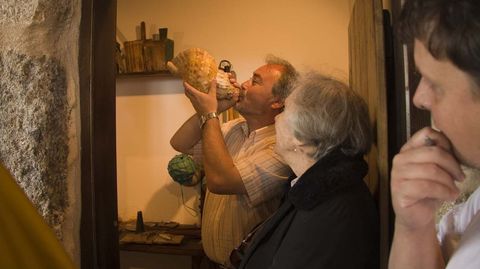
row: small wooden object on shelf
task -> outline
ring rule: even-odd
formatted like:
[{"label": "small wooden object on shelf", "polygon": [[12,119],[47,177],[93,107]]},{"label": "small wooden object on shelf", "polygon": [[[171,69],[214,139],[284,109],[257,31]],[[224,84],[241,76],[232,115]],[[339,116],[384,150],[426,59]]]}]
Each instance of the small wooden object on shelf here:
[{"label": "small wooden object on shelf", "polygon": [[173,48],[174,44],[173,40],[167,38],[168,28],[163,28],[159,29],[159,34],[153,35],[158,37],[158,40],[151,39],[147,39],[146,36],[145,22],[141,22],[140,29],[141,36],[140,40],[128,41],[124,42],[126,73],[140,73],[162,71],[167,71],[166,62],[173,58]]}]

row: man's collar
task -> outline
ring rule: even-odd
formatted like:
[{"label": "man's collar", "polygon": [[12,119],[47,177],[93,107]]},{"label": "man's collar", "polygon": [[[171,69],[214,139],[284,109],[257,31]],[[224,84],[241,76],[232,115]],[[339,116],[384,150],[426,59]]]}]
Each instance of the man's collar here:
[{"label": "man's collar", "polygon": [[249,129],[248,125],[246,121],[245,121],[241,123],[241,127],[245,137],[252,138],[258,141],[262,139],[270,136],[275,135],[275,126],[274,124],[268,125],[252,131],[249,134]]}]

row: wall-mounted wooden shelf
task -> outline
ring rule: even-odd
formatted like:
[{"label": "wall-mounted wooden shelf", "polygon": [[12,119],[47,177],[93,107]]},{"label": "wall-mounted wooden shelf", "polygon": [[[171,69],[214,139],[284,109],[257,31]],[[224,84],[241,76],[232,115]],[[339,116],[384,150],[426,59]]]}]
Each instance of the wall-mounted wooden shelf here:
[{"label": "wall-mounted wooden shelf", "polygon": [[147,72],[123,73],[119,74],[116,75],[117,80],[119,78],[126,78],[145,77],[174,77],[174,75],[167,70],[163,71]]}]

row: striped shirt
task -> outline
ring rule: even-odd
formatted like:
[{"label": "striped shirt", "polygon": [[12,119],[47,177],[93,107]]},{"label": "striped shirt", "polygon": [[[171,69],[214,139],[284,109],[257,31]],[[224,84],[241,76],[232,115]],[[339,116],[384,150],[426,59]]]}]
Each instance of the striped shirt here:
[{"label": "striped shirt", "polygon": [[[279,206],[281,196],[288,181],[291,171],[278,154],[274,152],[275,138],[275,129],[273,124],[248,133],[248,127],[244,119],[240,118],[228,122],[222,125],[222,132],[224,136],[226,145],[236,167],[240,174],[248,195],[219,195],[211,193],[207,189],[204,205],[202,219],[202,242],[204,250],[208,257],[215,262],[225,265],[229,264],[229,257],[232,250],[240,244],[242,240],[254,226],[270,216]],[[194,157],[197,161],[201,161],[201,142],[194,147]]]}]

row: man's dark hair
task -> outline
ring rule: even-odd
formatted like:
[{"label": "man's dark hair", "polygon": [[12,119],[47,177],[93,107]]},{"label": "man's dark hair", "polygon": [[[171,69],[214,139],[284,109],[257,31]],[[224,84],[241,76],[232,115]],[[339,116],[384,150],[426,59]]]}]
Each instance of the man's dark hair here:
[{"label": "man's dark hair", "polygon": [[423,43],[435,59],[439,60],[448,59],[461,70],[471,75],[479,88],[480,86],[480,0],[407,0],[404,4],[399,21],[399,34],[402,41],[407,43],[417,39]]}]

